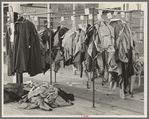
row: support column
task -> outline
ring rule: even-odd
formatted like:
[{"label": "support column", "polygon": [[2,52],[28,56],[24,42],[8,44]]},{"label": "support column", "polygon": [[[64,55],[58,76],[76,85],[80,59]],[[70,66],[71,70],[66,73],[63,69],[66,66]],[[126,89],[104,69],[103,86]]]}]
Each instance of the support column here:
[{"label": "support column", "polygon": [[[48,18],[47,22],[48,20],[48,28],[50,28],[50,59],[52,59],[51,57],[53,56],[51,56],[52,52],[51,54],[52,50],[51,37],[51,13],[49,13],[47,17]],[[52,85],[52,61],[50,60],[50,85]],[[48,2],[47,6],[47,10],[48,12],[52,12],[51,9],[51,3],[49,4]]]},{"label": "support column", "polygon": [[[130,14],[132,13],[125,13],[125,15],[126,19],[125,17],[126,20],[131,22],[130,19]],[[129,3],[126,3],[125,7],[125,11],[129,10]]]},{"label": "support column", "polygon": [[22,11],[21,12],[21,7],[19,3],[15,3],[11,2],[9,5],[9,12],[14,12],[21,13]]},{"label": "support column", "polygon": [[[47,27],[50,28],[50,14],[47,14]],[[47,5],[47,12],[50,12],[49,7],[50,9],[50,4],[48,2]]]},{"label": "support column", "polygon": [[[11,38],[11,42],[14,42],[14,29],[15,31],[14,26],[14,13],[13,12],[21,13],[21,8],[20,4],[16,3],[13,3],[13,2],[9,4],[9,12],[11,15],[11,23],[10,24],[12,33]],[[23,82],[23,74],[21,73],[15,73],[17,74],[13,76],[13,83],[18,83],[20,86]]]},{"label": "support column", "polygon": [[[93,65],[93,108],[95,108],[95,69],[96,71],[95,66],[95,60],[94,58]],[[94,12],[95,8],[93,8],[92,15],[93,16],[92,25],[94,28]]]},{"label": "support column", "polygon": [[[75,11],[73,11],[74,20],[73,21],[72,26],[75,26],[76,24]],[[75,10],[75,3],[73,3],[73,10]]]}]

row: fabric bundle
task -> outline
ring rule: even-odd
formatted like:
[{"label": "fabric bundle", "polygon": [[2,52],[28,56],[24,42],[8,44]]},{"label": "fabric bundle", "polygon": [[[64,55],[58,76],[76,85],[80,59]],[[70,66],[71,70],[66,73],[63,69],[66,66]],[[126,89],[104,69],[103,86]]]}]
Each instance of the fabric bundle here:
[{"label": "fabric bundle", "polygon": [[28,94],[23,96],[23,99],[19,100],[20,105],[19,108],[28,109],[32,109],[40,107],[38,108],[49,111],[53,108],[59,107],[60,105],[58,100],[61,98],[61,102],[66,102],[67,105],[72,105],[71,101],[74,101],[74,95],[72,94],[67,93],[61,89],[59,88],[57,88],[52,85],[49,86],[48,83],[42,83],[38,84],[38,82],[36,85],[35,83],[31,89]]}]

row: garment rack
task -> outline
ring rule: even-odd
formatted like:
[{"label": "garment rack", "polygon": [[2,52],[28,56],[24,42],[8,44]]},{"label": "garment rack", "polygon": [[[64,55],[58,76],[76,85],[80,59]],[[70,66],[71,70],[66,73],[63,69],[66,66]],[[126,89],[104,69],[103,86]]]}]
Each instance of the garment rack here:
[{"label": "garment rack", "polygon": [[[144,12],[141,10],[126,10],[128,11],[121,10],[107,9],[94,8],[96,7],[92,8],[94,7],[90,8],[87,8],[92,10],[92,18],[93,16],[92,21],[92,26],[96,25],[94,23],[94,15],[98,15],[93,13],[95,12],[93,11],[98,10],[112,11],[119,12],[130,13],[135,11],[136,12]],[[36,13],[24,14],[20,14],[21,16],[36,15],[50,14],[55,14],[57,12],[43,12],[41,13]],[[91,107],[95,108],[95,79],[94,75],[93,75],[93,102],[93,106]],[[68,10],[62,10],[63,12],[78,11],[82,11],[83,10],[84,12],[84,9],[79,9],[77,10],[72,10],[66,11]],[[51,19],[52,18],[51,15],[50,16],[50,22],[52,22]],[[88,19],[88,15],[81,15],[83,16],[87,16],[87,21]],[[56,81],[56,72],[55,74],[55,83]],[[52,68],[52,64],[49,65],[51,65],[50,70]],[[82,16],[80,15],[75,15],[78,16]],[[50,23],[50,28],[51,28],[51,24]],[[95,72],[93,69],[93,73],[94,74],[94,72]],[[51,38],[50,36],[50,40],[51,42]],[[51,56],[50,54],[50,58],[51,60]],[[53,79],[49,80],[52,81],[52,80]],[[87,22],[88,24],[88,21]],[[51,32],[50,33],[51,35]]]}]

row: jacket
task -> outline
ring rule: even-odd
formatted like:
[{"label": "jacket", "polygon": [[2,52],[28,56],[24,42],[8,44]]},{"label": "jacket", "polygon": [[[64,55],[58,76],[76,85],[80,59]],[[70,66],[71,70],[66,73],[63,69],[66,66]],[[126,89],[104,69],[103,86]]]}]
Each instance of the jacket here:
[{"label": "jacket", "polygon": [[129,28],[127,23],[121,20],[117,20],[119,21],[113,21],[109,24],[114,28],[115,40],[115,47],[116,51],[115,58],[117,63],[121,64],[122,65],[118,65],[122,67],[118,67],[121,71],[120,70],[122,78],[124,82],[124,89],[126,90],[129,85],[130,82],[129,81],[130,75],[131,77],[134,73],[133,64],[133,47],[132,34],[130,28]]},{"label": "jacket", "polygon": [[64,47],[64,52],[65,64],[68,65],[72,64],[73,52],[73,45],[76,45],[72,43],[74,42],[73,41],[76,35],[76,31],[68,30],[70,31],[66,32],[66,34],[64,36],[62,43],[62,47]]},{"label": "jacket", "polygon": [[73,56],[75,56],[78,52],[82,50],[82,44],[84,41],[85,33],[82,29],[80,33],[77,31],[76,35],[73,41]]},{"label": "jacket", "polygon": [[70,29],[63,27],[59,29],[60,30],[55,31],[54,36],[54,45],[55,47],[59,47],[62,46],[62,42],[63,38],[60,38]]},{"label": "jacket", "polygon": [[41,59],[41,53],[40,48],[39,37],[38,37],[36,29],[33,23],[28,20],[25,20],[21,21],[17,21],[15,24],[15,35],[14,33],[15,40],[14,38],[13,59],[14,63],[13,64],[14,71],[12,72],[16,73],[14,72],[20,73],[27,72],[31,75],[29,76],[34,76],[42,72]]}]

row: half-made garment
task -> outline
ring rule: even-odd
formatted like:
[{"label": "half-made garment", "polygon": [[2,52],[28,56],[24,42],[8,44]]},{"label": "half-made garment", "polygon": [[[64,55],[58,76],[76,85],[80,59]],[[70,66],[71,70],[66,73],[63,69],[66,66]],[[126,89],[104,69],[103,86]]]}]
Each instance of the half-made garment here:
[{"label": "half-made garment", "polygon": [[[42,84],[38,84],[34,85],[27,95],[23,96],[25,97],[19,101],[20,105],[19,108],[28,109],[33,109],[39,107],[41,109],[46,110],[48,111],[53,109],[51,108],[59,107],[58,101],[56,101],[59,95],[65,102],[69,103],[70,101],[74,101],[74,96],[73,94],[69,94],[62,90],[57,88],[52,85],[48,86],[48,83],[40,83]],[[71,106],[71,103],[70,104]]]},{"label": "half-made garment", "polygon": [[31,22],[29,20],[23,19],[24,20],[17,21],[15,24],[14,44],[13,49],[13,68],[12,70],[13,74],[16,73],[20,73],[29,72],[27,73],[31,76],[34,76],[42,72],[41,57],[40,45],[39,40],[38,34],[36,30],[35,25]]},{"label": "half-made garment", "polygon": [[124,86],[120,86],[120,87],[124,87],[124,90],[123,91],[127,89],[130,84],[129,78],[133,75],[134,75],[133,62],[134,62],[133,59],[134,55],[133,54],[133,49],[134,49],[132,38],[132,34],[127,22],[126,22],[122,20],[115,20],[114,22],[114,20],[110,22],[110,24],[114,29],[115,42],[115,46],[114,46],[116,51],[115,58],[116,61],[119,65],[119,69],[121,73],[121,74],[118,75],[121,76],[122,81],[121,85],[125,85]]}]

